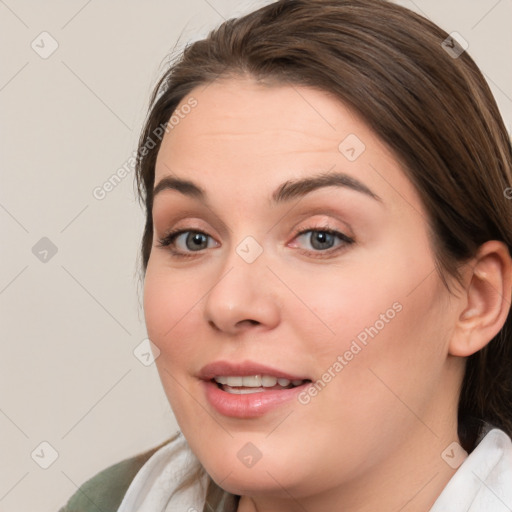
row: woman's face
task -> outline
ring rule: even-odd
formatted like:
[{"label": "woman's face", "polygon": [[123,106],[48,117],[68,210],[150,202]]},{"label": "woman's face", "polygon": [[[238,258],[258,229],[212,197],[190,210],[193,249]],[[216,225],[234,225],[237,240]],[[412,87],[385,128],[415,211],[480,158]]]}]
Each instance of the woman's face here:
[{"label": "woman's face", "polygon": [[[144,306],[149,337],[161,352],[156,363],[166,393],[183,434],[207,471],[225,489],[236,494],[260,494],[299,498],[357,482],[358,478],[402,468],[403,478],[408,478],[406,468],[432,454],[442,463],[440,453],[456,434],[456,406],[461,367],[447,355],[450,332],[461,305],[451,298],[437,275],[427,233],[427,217],[415,190],[392,155],[370,129],[345,106],[324,92],[297,86],[265,86],[248,79],[231,78],[198,88],[178,106],[179,115],[164,138],[156,162],[153,245],[145,277]],[[158,242],[175,230],[183,231],[162,246]]]}]

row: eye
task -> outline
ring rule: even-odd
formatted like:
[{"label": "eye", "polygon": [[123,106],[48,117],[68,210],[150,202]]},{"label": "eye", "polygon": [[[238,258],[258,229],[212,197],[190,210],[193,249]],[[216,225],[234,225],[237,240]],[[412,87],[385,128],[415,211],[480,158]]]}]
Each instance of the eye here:
[{"label": "eye", "polygon": [[[317,226],[302,230],[297,233],[294,238],[294,242],[287,245],[290,247],[298,247],[300,251],[309,255],[315,252],[317,257],[329,256],[345,248],[349,245],[353,244],[355,240],[340,232],[329,227],[321,227]],[[220,246],[211,236],[199,230],[183,229],[178,229],[168,233],[162,238],[158,240],[158,247],[168,247],[173,256],[180,258],[194,257],[194,253],[199,253],[206,249]],[[304,241],[310,244],[312,249],[301,249],[300,245],[304,245]]]},{"label": "eye", "polygon": [[158,240],[158,245],[161,247],[169,247],[172,253],[177,256],[181,256],[185,257],[190,256],[189,252],[197,252],[219,245],[209,235],[203,232],[195,230],[191,230],[179,229],[166,234],[164,238]]},{"label": "eye", "polygon": [[[306,241],[312,249],[308,249],[304,252],[308,253],[315,252],[327,253],[329,255],[342,249],[349,245],[353,244],[354,240],[343,233],[328,227],[312,227],[298,232],[294,239],[298,241]],[[295,247],[298,245],[294,241],[290,246]]]}]

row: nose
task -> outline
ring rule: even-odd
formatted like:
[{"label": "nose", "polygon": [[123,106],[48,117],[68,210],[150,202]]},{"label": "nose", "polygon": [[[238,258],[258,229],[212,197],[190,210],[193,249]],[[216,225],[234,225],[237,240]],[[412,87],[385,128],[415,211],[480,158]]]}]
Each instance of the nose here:
[{"label": "nose", "polygon": [[265,330],[275,328],[280,320],[280,307],[278,298],[276,294],[276,284],[274,275],[269,270],[266,265],[266,260],[263,253],[254,261],[250,263],[245,261],[234,249],[222,266],[217,278],[206,298],[204,304],[204,318],[213,329],[233,336],[249,329],[260,328]]}]

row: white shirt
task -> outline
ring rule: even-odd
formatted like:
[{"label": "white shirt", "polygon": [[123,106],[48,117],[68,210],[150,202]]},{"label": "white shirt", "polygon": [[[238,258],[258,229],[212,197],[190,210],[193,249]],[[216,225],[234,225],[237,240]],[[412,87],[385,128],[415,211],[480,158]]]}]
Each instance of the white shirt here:
[{"label": "white shirt", "polygon": [[208,478],[205,474],[202,482],[197,482],[192,486],[179,493],[173,493],[178,484],[182,481],[191,465],[197,462],[197,459],[190,449],[183,435],[179,432],[179,436],[155,452],[146,462],[138,472],[129,487],[119,507],[117,512],[202,512],[206,497],[206,490]]},{"label": "white shirt", "polygon": [[[512,512],[512,441],[504,432],[493,427],[483,438],[456,471],[432,507],[429,512]],[[183,435],[181,433],[177,438],[164,446],[153,454],[136,475],[129,487],[117,512],[202,512],[205,502],[208,478],[205,474],[203,479],[181,492],[173,494],[174,489],[181,481],[192,464],[197,463],[197,459],[190,449]]]},{"label": "white shirt", "polygon": [[494,427],[485,436],[465,460],[449,481],[429,512],[512,512],[512,442],[506,433]]}]

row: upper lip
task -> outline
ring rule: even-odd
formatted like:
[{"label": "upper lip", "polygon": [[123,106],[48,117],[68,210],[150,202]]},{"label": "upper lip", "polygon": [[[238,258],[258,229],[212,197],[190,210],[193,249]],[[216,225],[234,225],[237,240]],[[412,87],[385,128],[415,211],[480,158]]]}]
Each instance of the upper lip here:
[{"label": "upper lip", "polygon": [[204,366],[199,373],[199,378],[205,380],[209,380],[219,376],[243,376],[266,375],[291,380],[308,380],[308,378],[302,375],[297,375],[268,366],[251,361],[238,362],[220,361],[215,361]]}]

